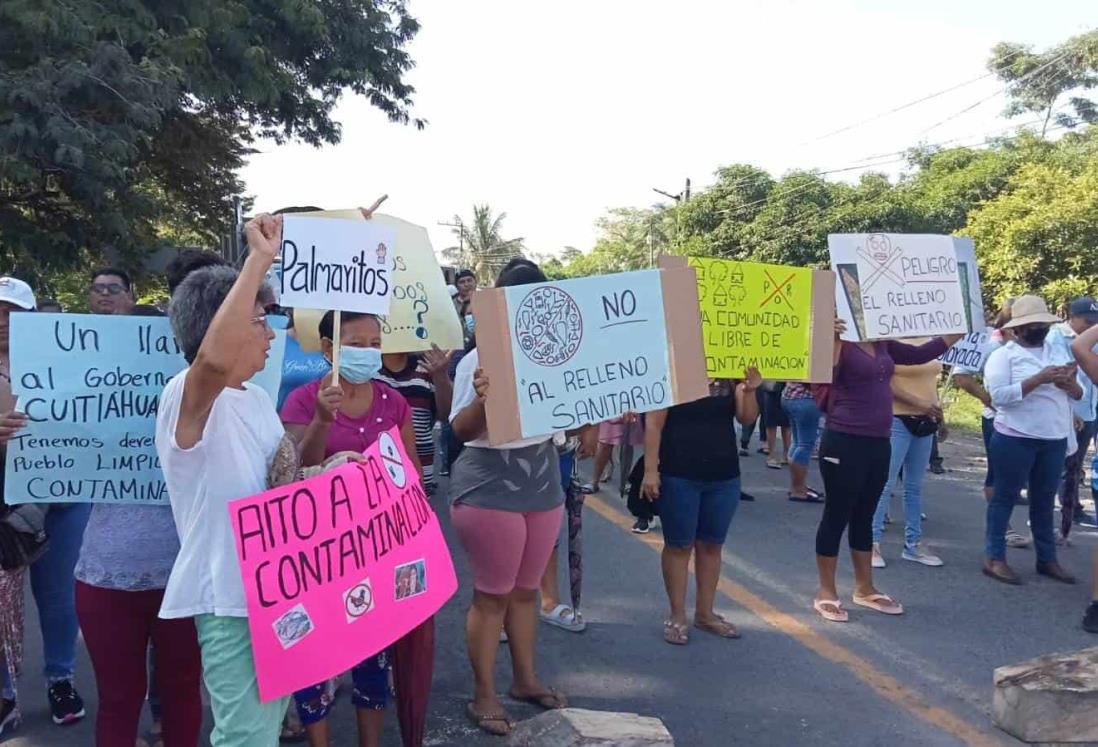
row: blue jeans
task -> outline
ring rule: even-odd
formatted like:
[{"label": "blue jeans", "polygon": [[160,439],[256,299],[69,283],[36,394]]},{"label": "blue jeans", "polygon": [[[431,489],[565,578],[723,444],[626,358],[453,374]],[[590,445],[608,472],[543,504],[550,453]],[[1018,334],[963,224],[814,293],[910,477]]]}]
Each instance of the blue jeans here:
[{"label": "blue jeans", "polygon": [[1008,436],[996,431],[992,436],[989,456],[993,464],[995,479],[992,496],[987,508],[985,551],[989,560],[1005,560],[1005,534],[1012,510],[1020,495],[1021,490],[1028,485],[1030,523],[1038,562],[1056,562],[1056,552],[1053,517],[1055,496],[1066,453],[1066,439],[1046,440]]},{"label": "blue jeans", "polygon": [[986,488],[994,485],[994,473],[990,453],[991,438],[995,431],[994,426],[994,418],[981,417],[981,428],[983,440],[985,447],[985,453],[987,460],[987,467],[984,484]]},{"label": "blue jeans", "polygon": [[723,544],[740,499],[740,477],[724,480],[696,480],[665,475],[661,475],[660,497],[657,504],[666,544],[676,547],[692,547],[696,541],[719,545]]},{"label": "blue jeans", "polygon": [[888,478],[879,499],[873,520],[873,542],[879,542],[883,531],[885,515],[888,511],[893,489],[902,466],[904,474],[903,504],[905,521],[905,548],[912,549],[921,540],[922,486],[929,463],[934,438],[933,434],[919,437],[912,435],[900,418],[894,417],[890,439],[891,455]]},{"label": "blue jeans", "polygon": [[793,443],[789,456],[791,462],[803,466],[808,466],[811,461],[811,455],[817,439],[819,426],[820,411],[813,397],[782,398],[782,406],[787,415],[792,427]]},{"label": "blue jeans", "polygon": [[92,503],[51,506],[45,520],[45,529],[49,537],[49,547],[46,553],[31,566],[30,573],[32,591],[38,611],[44,650],[44,674],[49,682],[72,678],[75,664],[75,645],[79,629],[75,606],[75,592],[74,569],[80,554],[84,531],[92,508]]}]

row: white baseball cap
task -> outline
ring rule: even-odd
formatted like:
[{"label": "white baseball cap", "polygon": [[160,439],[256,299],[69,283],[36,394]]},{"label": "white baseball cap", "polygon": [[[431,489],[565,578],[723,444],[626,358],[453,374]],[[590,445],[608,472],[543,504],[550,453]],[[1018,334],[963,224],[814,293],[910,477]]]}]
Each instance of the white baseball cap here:
[{"label": "white baseball cap", "polygon": [[30,285],[14,277],[0,277],[0,302],[7,302],[28,310],[36,309],[36,300]]}]

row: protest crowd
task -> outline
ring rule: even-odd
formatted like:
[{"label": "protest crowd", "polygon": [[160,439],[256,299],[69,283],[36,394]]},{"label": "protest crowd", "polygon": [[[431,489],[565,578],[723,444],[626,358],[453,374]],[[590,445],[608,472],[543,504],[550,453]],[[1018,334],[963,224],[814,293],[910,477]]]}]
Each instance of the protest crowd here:
[{"label": "protest crowd", "polygon": [[[803,269],[806,283],[831,278],[827,305],[804,302],[813,329],[800,350],[769,341],[792,375],[783,378],[762,357],[733,349],[717,366],[709,346],[718,325],[736,325],[724,311],[736,295],[707,298],[658,316],[661,333],[616,368],[584,352],[578,337],[582,279],[551,284],[536,263],[517,257],[493,279],[463,269],[448,288],[433,265],[457,345],[391,349],[386,314],[344,305],[303,309],[273,276],[289,232],[313,222],[291,209],[246,223],[247,257],[238,269],[212,253],[183,250],[166,271],[170,299],[165,308],[136,304],[134,282],[122,268],[102,267],[89,277],[88,307],[96,317],[141,317],[99,330],[171,328],[166,340],[149,336],[148,353],[164,349],[184,362],[131,387],[158,397],[145,449],[163,476],[161,500],[96,500],[61,490],[86,478],[60,461],[16,496],[12,472],[26,469],[36,439],[50,441],[43,454],[60,454],[90,431],[56,410],[63,399],[27,397],[26,372],[35,370],[14,329],[28,315],[62,312],[17,277],[0,277],[0,446],[8,472],[0,515],[0,736],[19,730],[21,702],[41,695],[18,688],[24,666],[44,667],[51,718],[59,727],[92,717],[100,747],[192,747],[201,741],[204,688],[213,719],[212,745],[269,747],[283,740],[330,745],[329,718],[346,672],[361,745],[380,745],[386,711],[392,703],[404,745],[424,745],[436,647],[434,615],[453,592],[447,548],[399,555],[438,527],[434,513],[446,509],[472,577],[453,582],[463,605],[470,678],[465,715],[476,728],[502,737],[514,727],[495,682],[501,640],[510,649],[509,697],[547,710],[567,707],[568,695],[538,677],[537,629],[540,623],[579,633],[590,623],[579,611],[584,569],[578,543],[585,495],[600,492],[617,453],[637,457],[617,464],[638,534],[660,526],[667,609],[649,621],[669,645],[684,646],[699,633],[735,640],[741,631],[714,610],[725,542],[741,501],[740,460],[753,454],[752,434],[791,502],[821,505],[815,548],[819,587],[804,590],[805,607],[827,622],[846,623],[854,612],[904,614],[899,591],[878,586],[873,572],[896,560],[881,552],[880,534],[903,513],[903,560],[933,568],[946,563],[924,539],[922,487],[944,437],[943,382],[982,402],[987,468],[983,575],[1006,584],[1022,584],[1022,574],[1006,562],[1006,547],[1033,547],[1036,573],[1069,585],[1077,579],[1056,557],[1083,513],[1079,491],[1098,418],[1098,303],[1086,297],[1071,301],[1061,319],[1035,294],[1012,298],[958,325],[946,309],[916,333],[878,334],[850,291],[848,266],[836,261],[836,273]],[[645,271],[632,290],[601,298],[607,318],[666,297],[674,282],[750,283],[716,263]],[[340,669],[319,654],[327,618],[308,596],[328,582],[345,589],[346,626],[377,643]],[[383,612],[380,571],[356,586],[365,567],[392,571],[391,609],[406,609],[398,633],[370,629],[369,611]],[[25,597],[37,605],[45,661],[23,662]],[[307,544],[311,534],[368,504],[372,512],[321,547]],[[855,576],[848,597],[835,582],[844,534]],[[78,635],[88,649],[96,682],[73,681]],[[270,676],[264,660],[301,662],[301,677]],[[82,404],[139,419],[135,402]],[[1084,612],[1083,628],[1098,634],[1097,600]],[[566,557],[568,601],[562,602],[557,558]],[[78,364],[84,334],[75,332],[67,353]],[[86,709],[79,690],[95,687],[97,707]],[[151,708],[153,732],[138,734],[144,708]],[[385,243],[376,241],[379,267],[390,266]],[[565,411],[559,395],[587,390]],[[358,227],[374,224],[374,209],[362,209]],[[591,460],[590,482],[581,483],[579,463]],[[1016,504],[1028,507],[1028,524],[1011,514]],[[260,383],[271,359],[278,363],[273,380]],[[354,287],[371,282],[359,262]],[[591,324],[582,344],[601,345]],[[127,459],[126,444],[109,459]]]}]

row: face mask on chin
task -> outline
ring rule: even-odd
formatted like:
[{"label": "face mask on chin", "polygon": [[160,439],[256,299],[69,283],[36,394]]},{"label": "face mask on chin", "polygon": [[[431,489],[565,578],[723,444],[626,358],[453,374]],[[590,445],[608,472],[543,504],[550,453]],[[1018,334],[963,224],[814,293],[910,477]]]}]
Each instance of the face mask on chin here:
[{"label": "face mask on chin", "polygon": [[1039,327],[1032,327],[1016,331],[1016,336],[1023,345],[1031,347],[1037,347],[1043,345],[1050,330],[1049,326],[1043,326]]},{"label": "face mask on chin", "polygon": [[340,376],[351,384],[362,384],[368,382],[380,371],[382,363],[381,351],[377,348],[364,348],[342,345],[340,349]]}]

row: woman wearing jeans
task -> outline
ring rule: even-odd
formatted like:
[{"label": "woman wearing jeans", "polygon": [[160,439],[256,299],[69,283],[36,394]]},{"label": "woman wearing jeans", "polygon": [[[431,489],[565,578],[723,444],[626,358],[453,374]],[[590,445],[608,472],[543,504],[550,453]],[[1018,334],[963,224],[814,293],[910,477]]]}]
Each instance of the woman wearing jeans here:
[{"label": "woman wearing jeans", "polygon": [[[873,521],[873,568],[883,568],[887,565],[880,551],[880,541],[893,489],[902,467],[903,473],[903,504],[905,523],[903,559],[934,567],[943,565],[941,559],[921,548],[922,485],[929,465],[934,438],[943,415],[937,392],[937,381],[943,365],[936,359],[920,365],[896,365],[891,384],[893,397],[890,464],[887,481],[880,496]],[[912,343],[926,343],[928,339],[915,339]]]},{"label": "woman wearing jeans", "polygon": [[782,394],[781,405],[792,427],[792,447],[789,454],[791,487],[788,497],[790,501],[822,503],[824,497],[821,493],[807,486],[807,475],[813,449],[817,439],[819,427],[820,410],[807,384],[790,382],[786,384]]},{"label": "woman wearing jeans", "polygon": [[714,599],[720,575],[722,547],[740,499],[740,473],[733,420],[737,417],[742,425],[752,422],[758,415],[755,393],[762,381],[757,369],[749,368],[744,382],[737,386],[728,381],[710,382],[710,397],[647,413],[645,436],[645,471],[642,489],[646,498],[657,502],[664,535],[662,570],[671,613],[664,623],[664,640],[676,646],[688,643],[686,604],[689,561],[694,553],[697,585],[694,627],[724,638],[739,638],[738,629],[714,611]]},{"label": "woman wearing jeans", "polygon": [[848,537],[855,576],[854,603],[891,616],[901,614],[904,608],[898,602],[874,588],[872,576],[872,519],[888,476],[891,452],[892,398],[891,381],[896,364],[915,365],[933,361],[959,339],[960,335],[937,338],[918,347],[893,340],[873,342],[847,342],[839,339],[846,325],[837,319],[833,377],[828,394],[827,423],[820,446],[820,469],[826,492],[825,506],[816,537],[817,565],[820,585],[813,606],[822,617],[832,622],[846,622],[849,615],[838,598],[835,578],[839,548],[843,532],[849,527]]},{"label": "woman wearing jeans", "polygon": [[1023,488],[1028,485],[1030,522],[1037,557],[1036,572],[1065,583],[1075,583],[1075,578],[1057,563],[1053,523],[1054,500],[1070,439],[1074,441],[1071,400],[1082,397],[1082,390],[1076,378],[1077,366],[1062,347],[1046,340],[1050,326],[1059,320],[1048,312],[1045,302],[1036,296],[1021,296],[1014,303],[1011,321],[1004,327],[1013,330],[1013,340],[994,352],[985,366],[985,383],[996,412],[990,452],[995,474],[992,498],[987,509],[986,556],[983,573],[994,579],[1009,584],[1020,584],[1021,580],[1006,562],[1004,536],[1011,512]]}]

